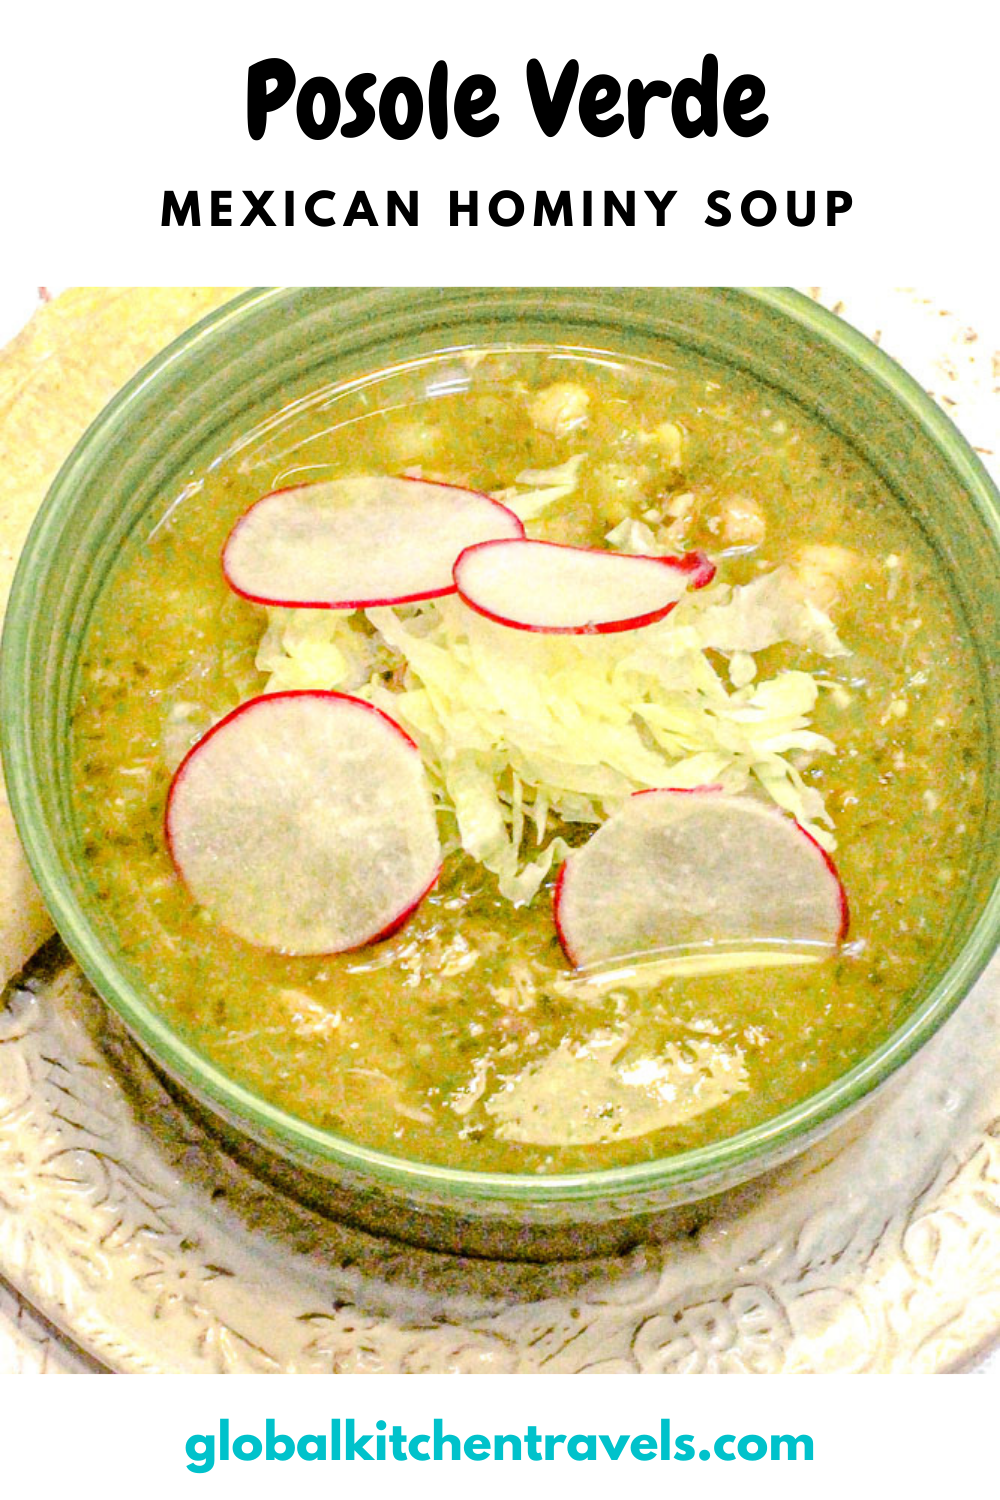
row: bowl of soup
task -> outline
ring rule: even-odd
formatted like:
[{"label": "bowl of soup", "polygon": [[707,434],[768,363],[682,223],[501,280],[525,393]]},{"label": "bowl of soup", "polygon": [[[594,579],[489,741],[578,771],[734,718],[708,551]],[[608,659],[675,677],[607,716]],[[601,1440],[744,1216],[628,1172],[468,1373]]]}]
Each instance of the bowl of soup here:
[{"label": "bowl of soup", "polygon": [[112,401],[65,464],[31,533],[11,596],[3,648],[3,753],[12,804],[32,867],[62,935],[92,982],[169,1080],[259,1167],[360,1222],[449,1250],[542,1257],[612,1250],[703,1210],[689,1208],[780,1164],[851,1114],[931,1037],[971,986],[998,942],[997,615],[1000,509],[984,469],[949,421],[893,362],[834,316],[787,290],[664,289],[265,291],[238,298],[175,343]]}]

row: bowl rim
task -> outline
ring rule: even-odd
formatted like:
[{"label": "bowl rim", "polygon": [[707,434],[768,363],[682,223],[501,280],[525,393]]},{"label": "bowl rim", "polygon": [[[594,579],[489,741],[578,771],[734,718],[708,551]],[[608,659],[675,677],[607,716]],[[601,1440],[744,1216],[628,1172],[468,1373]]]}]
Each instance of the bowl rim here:
[{"label": "bowl rim", "polygon": [[[996,881],[963,947],[920,1005],[866,1057],[821,1090],[762,1123],[705,1146],[627,1166],[542,1175],[475,1171],[395,1156],[336,1135],[273,1105],[227,1074],[176,1033],[119,969],[92,927],[84,907],[62,883],[58,854],[41,811],[26,715],[19,711],[30,669],[29,631],[36,560],[50,552],[91,454],[127,427],[134,404],[169,370],[252,313],[291,294],[287,288],[247,290],[201,319],[140,370],[99,413],[60,468],[30,529],[11,588],[0,653],[0,740],[11,808],[32,871],[57,928],[89,980],[161,1066],[189,1090],[261,1140],[280,1143],[292,1154],[392,1188],[461,1203],[558,1204],[653,1193],[737,1175],[757,1157],[763,1167],[805,1144],[826,1124],[860,1104],[919,1050],[948,1018],[982,972],[1000,941],[1000,878]],[[741,294],[798,324],[799,331],[862,364],[946,457],[986,525],[1000,559],[1000,494],[968,442],[911,375],[857,330],[803,294],[788,288],[739,288]]]}]

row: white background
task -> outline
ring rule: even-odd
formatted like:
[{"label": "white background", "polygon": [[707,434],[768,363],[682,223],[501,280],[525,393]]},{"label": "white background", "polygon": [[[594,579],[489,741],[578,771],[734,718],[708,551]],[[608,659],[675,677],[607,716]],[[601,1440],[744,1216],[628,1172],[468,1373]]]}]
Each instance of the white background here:
[{"label": "white background", "polygon": [[[450,1493],[488,1497],[524,1493],[606,1499],[608,1494],[738,1496],[743,1500],[878,1494],[891,1486],[938,1496],[966,1480],[981,1490],[995,1463],[995,1441],[984,1403],[976,1412],[975,1397],[990,1392],[990,1382],[834,1377],[818,1383],[803,1376],[764,1380],[750,1376],[637,1380],[617,1377],[378,1377],[286,1377],[277,1381],[252,1376],[188,1378],[136,1376],[120,1380],[113,1389],[96,1378],[47,1384],[42,1410],[32,1382],[10,1376],[0,1386],[5,1418],[5,1480],[12,1493],[111,1490],[122,1484],[152,1500],[180,1495],[358,1495],[396,1498],[403,1484],[410,1500]],[[359,1431],[373,1431],[377,1419],[400,1423],[407,1433],[428,1432],[435,1415],[455,1434],[524,1432],[529,1422],[550,1433],[657,1433],[661,1416],[700,1441],[725,1433],[811,1433],[815,1442],[812,1462],[636,1461],[575,1462],[565,1456],[551,1462],[388,1462],[220,1462],[204,1476],[188,1472],[184,1441],[192,1433],[216,1432],[220,1417],[230,1417],[232,1438],[245,1432],[264,1436],[265,1418],[274,1417],[277,1431],[294,1435],[328,1430],[331,1416],[355,1417]]]},{"label": "white background", "polygon": [[[44,281],[211,283],[284,280],[357,284],[831,282],[856,274],[907,285],[958,268],[964,281],[992,282],[997,212],[994,6],[957,0],[943,7],[846,0],[824,7],[780,0],[702,4],[520,0],[478,3],[273,4],[173,0],[156,8],[97,2],[89,5],[10,5],[3,25],[1,245],[6,273]],[[309,141],[297,129],[291,105],[272,119],[263,142],[251,142],[245,126],[246,68],[252,61],[277,55],[289,60],[301,81],[316,72],[343,84],[359,70],[425,81],[435,60],[447,60],[453,83],[467,72],[485,71],[497,82],[500,125],[490,137],[434,139],[426,123],[409,142],[392,141],[375,128],[357,140]],[[723,81],[745,71],[763,78],[770,123],[758,137],[680,138],[662,101],[652,101],[645,138],[591,138],[573,115],[556,139],[546,139],[531,114],[523,72],[529,56],[538,56],[552,74],[575,55],[583,71],[672,82],[697,71],[707,50],[718,54]],[[388,187],[421,191],[420,228],[159,228],[162,193],[166,189],[253,188],[335,189],[340,207],[360,187],[377,203]],[[486,196],[499,189],[678,189],[663,230],[644,217],[634,228],[446,228],[447,190],[474,187]],[[848,189],[855,205],[835,229],[703,225],[705,195],[720,186],[737,197],[749,189]]]},{"label": "white background", "polygon": [[[237,283],[254,280],[357,284],[768,282],[960,284],[967,316],[997,317],[996,48],[986,5],[794,4],[523,4],[213,5],[180,0],[162,7],[21,5],[2,22],[0,273],[12,283]],[[675,1378],[669,1381],[379,1379],[322,1381],[120,1381],[113,1391],[93,1380],[47,1383],[43,1402],[30,1382],[9,1379],[3,1386],[5,1477],[12,1491],[122,1485],[156,1496],[192,1484],[258,1492],[291,1483],[304,1490],[364,1484],[374,1495],[400,1485],[396,1467],[223,1465],[199,1480],[184,1470],[183,1438],[227,1414],[253,1431],[268,1414],[296,1433],[322,1424],[334,1411],[372,1422],[380,1414],[414,1427],[437,1411],[461,1431],[509,1429],[532,1419],[550,1431],[653,1429],[662,1412],[690,1432],[810,1430],[818,1448],[813,1465],[629,1465],[616,1480],[606,1464],[520,1468],[409,1466],[410,1489],[570,1485],[581,1494],[612,1482],[640,1488],[777,1494],[808,1487],[820,1496],[858,1487],[980,1483],[992,1451],[992,1382]],[[342,83],[359,70],[424,78],[440,56],[457,76],[481,69],[496,79],[501,126],[487,139],[434,141],[426,127],[409,143],[389,142],[376,130],[357,141],[305,141],[287,109],[259,144],[249,141],[243,118],[246,65],[269,54],[287,57],[301,77],[319,71]],[[589,71],[674,81],[716,51],[724,79],[747,70],[765,79],[770,125],[755,139],[681,140],[654,105],[645,139],[594,140],[571,123],[550,142],[532,120],[523,79],[529,55],[557,68],[572,55]],[[339,201],[363,187],[375,203],[387,187],[421,190],[421,228],[161,230],[159,205],[164,188],[336,189]],[[446,229],[447,189],[585,188],[679,189],[665,229],[574,229]],[[705,228],[702,201],[715,188],[848,189],[855,206],[836,228]]]}]

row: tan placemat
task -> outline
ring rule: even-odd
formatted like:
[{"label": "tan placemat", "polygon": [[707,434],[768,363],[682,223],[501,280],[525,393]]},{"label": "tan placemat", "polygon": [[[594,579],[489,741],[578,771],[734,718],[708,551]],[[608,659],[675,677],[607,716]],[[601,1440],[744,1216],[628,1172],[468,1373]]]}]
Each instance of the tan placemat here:
[{"label": "tan placemat", "polygon": [[[4,614],[18,556],[35,515],[62,462],[104,405],[146,362],[193,323],[233,295],[238,288],[76,288],[41,306],[23,332],[0,352],[0,622]],[[0,783],[0,979],[6,983],[51,932],[51,924],[26,865]]]}]

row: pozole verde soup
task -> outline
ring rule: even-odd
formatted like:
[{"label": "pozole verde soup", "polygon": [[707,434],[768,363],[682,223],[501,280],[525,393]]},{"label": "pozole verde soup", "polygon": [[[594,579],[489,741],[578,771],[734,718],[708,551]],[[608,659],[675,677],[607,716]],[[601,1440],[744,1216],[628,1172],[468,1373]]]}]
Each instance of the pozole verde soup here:
[{"label": "pozole verde soup", "polygon": [[[85,640],[73,727],[75,796],[85,863],[122,950],[171,1024],[228,1073],[297,1117],[392,1154],[484,1171],[555,1172],[639,1162],[705,1144],[764,1121],[840,1076],[898,1025],[968,872],[981,808],[983,722],[970,648],[937,561],[896,500],[845,443],[769,390],[681,355],[661,364],[535,348],[430,359],[282,410],[163,502],[158,522],[112,575]],[[356,610],[257,604],[236,590],[255,566],[281,599],[307,564],[381,588],[399,475],[413,479],[412,564],[445,539],[468,490],[493,497],[502,540],[460,594]],[[415,909],[397,930],[339,952],[304,952],[295,919],[317,902],[316,934],[380,932],[407,906],[409,867],[384,842],[413,836]],[[219,722],[258,696],[309,692],[326,711],[330,689],[380,709],[404,734],[366,709],[322,720],[297,697],[276,745],[277,702]],[[634,558],[675,558],[665,569],[559,574],[578,554],[517,550],[528,539]],[[220,559],[237,520],[273,491],[289,491],[299,510],[254,512],[268,534],[224,574]],[[304,847],[317,828],[338,846],[338,880],[323,882]],[[176,797],[173,859],[163,827],[168,791],[182,761]],[[560,868],[566,867],[561,930],[552,910]],[[647,587],[674,589],[665,607],[648,608]],[[331,918],[328,887],[355,892]],[[438,863],[441,872],[429,892],[416,866]],[[684,788],[672,796],[634,797],[650,788]]]}]

